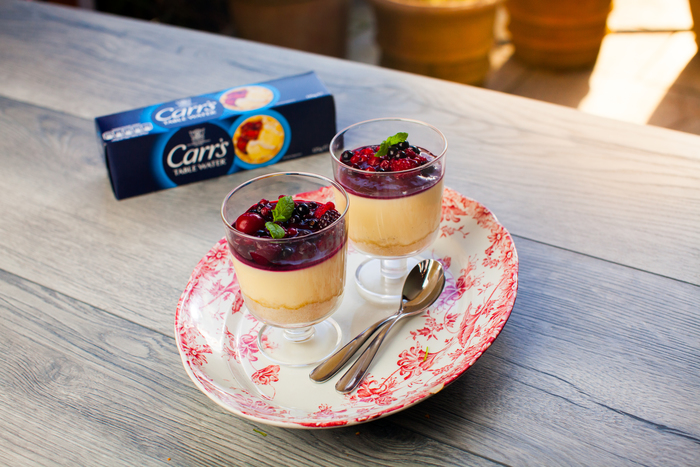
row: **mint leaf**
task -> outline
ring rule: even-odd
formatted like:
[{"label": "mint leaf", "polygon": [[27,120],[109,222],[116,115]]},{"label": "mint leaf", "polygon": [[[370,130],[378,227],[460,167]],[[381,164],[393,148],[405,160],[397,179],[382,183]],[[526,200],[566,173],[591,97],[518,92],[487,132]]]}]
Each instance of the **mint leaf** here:
[{"label": "mint leaf", "polygon": [[388,150],[392,145],[400,143],[407,140],[409,134],[404,132],[400,132],[395,135],[388,138],[381,143],[380,148],[374,155],[376,157],[381,157],[387,154]]},{"label": "mint leaf", "polygon": [[374,155],[374,157],[382,157],[387,154],[390,145],[388,144],[386,140],[381,143],[380,148]]},{"label": "mint leaf", "polygon": [[272,237],[272,238],[279,239],[284,238],[285,234],[285,232],[283,228],[277,224],[273,222],[266,222],[265,226],[266,228],[270,233]]},{"label": "mint leaf", "polygon": [[275,207],[272,212],[274,222],[282,222],[286,221],[290,219],[294,210],[295,205],[292,196],[285,196],[279,199]]},{"label": "mint leaf", "polygon": [[389,145],[389,146],[403,142],[407,140],[408,135],[409,134],[404,132],[400,132],[395,135],[391,137],[390,137],[386,140]]}]

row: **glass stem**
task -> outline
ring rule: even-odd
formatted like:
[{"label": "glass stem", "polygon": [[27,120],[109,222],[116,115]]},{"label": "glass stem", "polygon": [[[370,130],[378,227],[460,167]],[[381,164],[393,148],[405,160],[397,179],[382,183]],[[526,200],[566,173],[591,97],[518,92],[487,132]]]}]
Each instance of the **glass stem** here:
[{"label": "glass stem", "polygon": [[407,273],[407,258],[401,259],[380,259],[380,269],[382,278],[391,281],[395,281],[403,278]]},{"label": "glass stem", "polygon": [[307,326],[309,327],[299,328],[284,329],[283,334],[286,339],[292,342],[296,343],[300,343],[305,342],[312,338],[315,332],[314,326]]}]

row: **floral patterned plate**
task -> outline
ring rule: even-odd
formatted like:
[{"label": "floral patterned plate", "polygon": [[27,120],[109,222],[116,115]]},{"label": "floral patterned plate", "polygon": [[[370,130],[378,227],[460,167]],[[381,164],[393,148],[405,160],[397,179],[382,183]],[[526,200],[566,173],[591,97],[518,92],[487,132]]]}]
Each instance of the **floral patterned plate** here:
[{"label": "floral patterned plate", "polygon": [[[439,238],[424,255],[440,261],[446,269],[446,286],[438,301],[424,313],[397,325],[385,342],[364,381],[356,391],[343,395],[336,392],[334,386],[341,373],[325,383],[315,383],[307,377],[312,367],[300,368],[281,367],[266,359],[257,347],[257,333],[262,325],[246,311],[224,238],[218,242],[197,265],[178,303],[175,320],[176,340],[185,369],[197,387],[218,404],[234,413],[257,422],[292,428],[325,428],[357,424],[388,415],[411,406],[438,392],[468,369],[490,345],[506,323],[515,302],[518,282],[518,258],[513,241],[509,233],[483,205],[452,190],[445,189]],[[370,304],[362,299],[353,285],[354,270],[366,257],[349,248],[347,282],[343,305],[333,316],[343,331],[343,344],[374,322],[395,312],[397,308]]]}]

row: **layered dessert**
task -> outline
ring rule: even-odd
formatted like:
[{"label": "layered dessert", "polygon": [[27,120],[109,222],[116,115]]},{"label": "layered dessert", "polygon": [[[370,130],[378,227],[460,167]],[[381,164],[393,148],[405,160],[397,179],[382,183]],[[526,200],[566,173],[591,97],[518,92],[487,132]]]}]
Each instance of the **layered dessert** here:
[{"label": "layered dessert", "polygon": [[333,202],[324,203],[294,198],[290,196],[281,196],[275,201],[262,199],[237,218],[232,227],[242,235],[228,236],[229,249],[246,305],[254,316],[267,324],[282,327],[306,326],[320,322],[336,309],[340,303],[344,289],[346,257],[346,232],[345,221]]},{"label": "layered dessert", "polygon": [[379,144],[366,146],[344,151],[339,158],[341,164],[336,167],[336,181],[344,187],[350,199],[349,236],[358,250],[374,256],[385,257],[403,257],[413,255],[428,247],[436,238],[440,224],[443,186],[443,173],[435,155],[425,149],[409,144],[406,133],[398,133]]}]

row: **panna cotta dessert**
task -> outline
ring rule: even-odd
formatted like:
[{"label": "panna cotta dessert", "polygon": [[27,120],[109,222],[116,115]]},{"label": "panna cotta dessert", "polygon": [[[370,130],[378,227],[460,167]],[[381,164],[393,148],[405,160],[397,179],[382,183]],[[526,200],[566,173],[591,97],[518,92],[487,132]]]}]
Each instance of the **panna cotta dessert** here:
[{"label": "panna cotta dessert", "polygon": [[398,133],[379,144],[363,146],[341,152],[336,169],[336,180],[346,191],[350,201],[349,236],[356,248],[364,253],[379,257],[405,257],[414,255],[428,247],[437,237],[440,222],[443,187],[443,167],[436,164],[438,158],[425,148],[410,145],[407,133]]},{"label": "panna cotta dessert", "polygon": [[[262,199],[237,217],[231,226],[235,234],[226,235],[233,264],[247,308],[259,320],[269,325],[286,328],[308,326],[322,321],[338,307],[342,299],[345,281],[347,231],[344,218],[333,202],[320,202],[302,199],[296,196],[284,195],[273,201]],[[344,196],[336,201],[344,208],[345,200]]]}]

